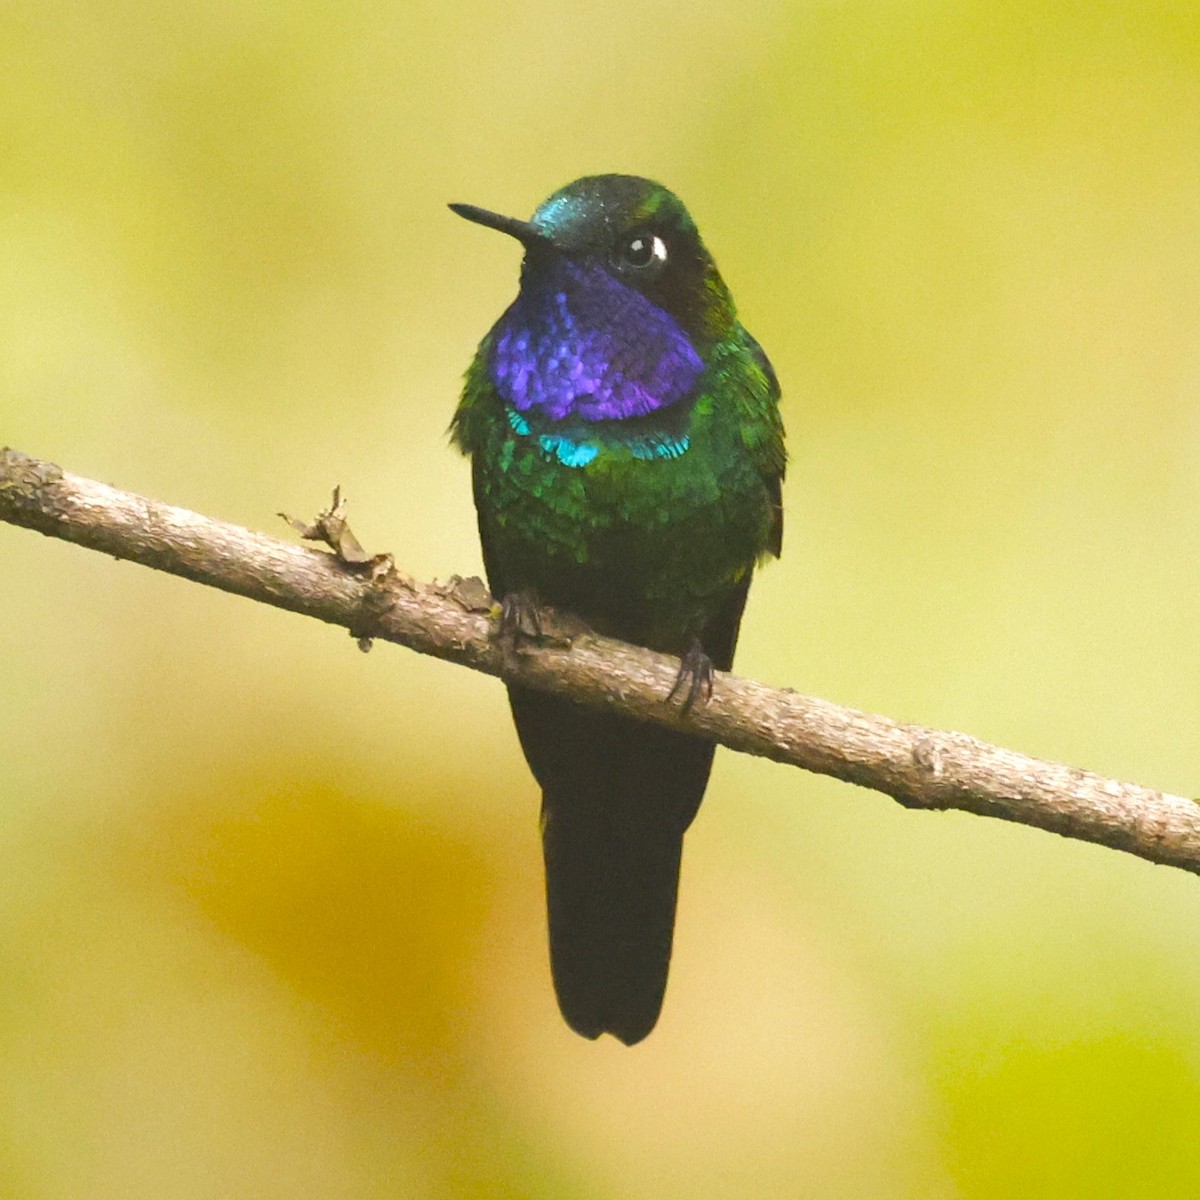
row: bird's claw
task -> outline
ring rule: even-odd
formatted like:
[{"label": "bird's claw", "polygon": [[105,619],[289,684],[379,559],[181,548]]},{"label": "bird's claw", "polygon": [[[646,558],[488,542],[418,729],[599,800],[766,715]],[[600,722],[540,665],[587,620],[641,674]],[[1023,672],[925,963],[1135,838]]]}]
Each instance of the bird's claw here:
[{"label": "bird's claw", "polygon": [[706,704],[712,699],[715,667],[698,639],[693,639],[692,643],[681,658],[678,674],[665,702],[670,703],[682,690],[683,698],[680,712],[685,715],[690,712],[696,700],[702,697]]},{"label": "bird's claw", "polygon": [[540,611],[535,601],[529,594],[520,592],[509,592],[501,598],[498,636],[507,651],[515,651],[522,642],[538,642],[544,635]]}]

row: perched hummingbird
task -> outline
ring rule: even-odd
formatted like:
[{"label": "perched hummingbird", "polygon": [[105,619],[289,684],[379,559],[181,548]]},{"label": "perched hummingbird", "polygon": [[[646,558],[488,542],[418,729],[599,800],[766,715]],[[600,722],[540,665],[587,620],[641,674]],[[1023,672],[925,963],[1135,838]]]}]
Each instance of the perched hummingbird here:
[{"label": "perched hummingbird", "polygon": [[[785,457],[777,378],[759,345],[739,322],[731,296],[680,199],[656,183],[631,175],[580,178],[549,197],[526,222],[460,203],[449,206],[461,217],[514,236],[525,248],[518,296],[483,340],[466,376],[464,393],[451,425],[451,438],[472,460],[473,488],[486,573],[494,595],[568,610],[597,632],[681,657],[681,679],[693,699],[716,669],[730,669],[751,574],[759,559],[780,554]],[[715,745],[689,735],[510,684],[509,698],[523,752],[542,791],[541,817],[552,973],[560,1009],[570,1028],[591,1039],[607,1031],[629,1045],[652,1030],[661,1009],[671,951],[683,835],[696,813],[708,780]]]}]

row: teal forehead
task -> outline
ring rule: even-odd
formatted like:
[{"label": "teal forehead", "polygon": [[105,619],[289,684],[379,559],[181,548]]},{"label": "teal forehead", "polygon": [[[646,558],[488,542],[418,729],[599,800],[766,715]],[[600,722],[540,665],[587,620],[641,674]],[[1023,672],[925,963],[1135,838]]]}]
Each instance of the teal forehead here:
[{"label": "teal forehead", "polygon": [[613,234],[638,224],[662,225],[691,230],[694,226],[682,203],[667,189],[648,180],[627,176],[602,176],[581,180],[555,193],[538,207],[530,221],[534,226],[561,239],[589,241],[603,230]]},{"label": "teal forehead", "polygon": [[552,196],[542,203],[533,214],[532,224],[547,231],[560,232],[586,221],[593,206],[588,204],[582,196],[559,193]]}]

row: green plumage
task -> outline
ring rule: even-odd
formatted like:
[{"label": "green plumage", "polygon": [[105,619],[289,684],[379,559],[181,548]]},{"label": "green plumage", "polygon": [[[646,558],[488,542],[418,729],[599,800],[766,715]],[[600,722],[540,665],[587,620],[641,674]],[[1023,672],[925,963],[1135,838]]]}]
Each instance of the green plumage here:
[{"label": "green plumage", "polygon": [[574,610],[600,632],[678,655],[763,555],[780,553],[782,526],[779,491],[784,459],[776,386],[756,346],[739,326],[728,340],[715,346],[701,379],[689,426],[690,449],[677,457],[648,460],[635,457],[615,432],[608,450],[584,467],[569,467],[512,429],[487,370],[487,340],[468,372],[464,396],[453,425],[453,440],[473,461],[474,491],[484,542],[519,590],[533,591],[542,601]]},{"label": "green plumage", "polygon": [[[682,204],[659,185],[623,175],[580,180],[552,196],[527,224],[459,206],[462,215],[513,234],[527,245],[520,297],[478,348],[452,427],[453,441],[470,458],[485,566],[494,594],[521,594],[580,615],[594,631],[683,657],[698,644],[717,668],[729,669],[751,573],[759,559],[781,552],[780,492],[785,459],[776,377],[757,343],[740,325],[730,296]],[[523,749],[544,794],[542,815],[553,974],[564,1017],[588,1038],[608,1031],[630,1044],[647,1035],[658,1017],[670,958],[681,840],[703,796],[713,753],[712,743],[511,686],[510,698]]]}]

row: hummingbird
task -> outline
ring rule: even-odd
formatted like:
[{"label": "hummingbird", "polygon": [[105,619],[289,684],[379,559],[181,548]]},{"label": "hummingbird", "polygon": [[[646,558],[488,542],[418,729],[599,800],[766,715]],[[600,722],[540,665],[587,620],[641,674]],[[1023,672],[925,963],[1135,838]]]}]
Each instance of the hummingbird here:
[{"label": "hummingbird", "polygon": [[[638,176],[611,174],[579,178],[548,197],[526,222],[466,204],[449,205],[458,216],[514,237],[524,248],[518,295],[480,343],[449,431],[453,443],[469,457],[487,583],[509,614],[545,605],[572,613],[594,631],[679,657],[684,709],[712,687],[712,669],[730,669],[751,575],[759,562],[781,552],[785,453],[777,377],[760,346],[740,323],[733,300],[683,203],[666,187]],[[652,1031],[662,1007],[672,946],[683,837],[706,790],[715,746],[680,727],[659,727],[510,683],[507,693],[523,753],[539,787],[552,977],[561,1013],[572,1030],[591,1040],[606,1032],[632,1046]]]}]

